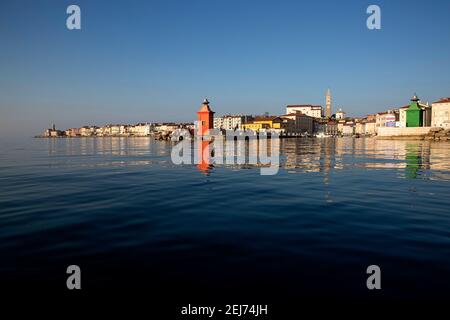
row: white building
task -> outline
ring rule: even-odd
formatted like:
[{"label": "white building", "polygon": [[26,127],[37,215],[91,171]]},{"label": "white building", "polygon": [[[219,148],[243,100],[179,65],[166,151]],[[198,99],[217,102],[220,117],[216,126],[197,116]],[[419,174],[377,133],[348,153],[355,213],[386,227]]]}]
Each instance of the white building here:
[{"label": "white building", "polygon": [[126,127],[125,125],[117,124],[109,124],[104,127],[103,128],[103,135],[108,136],[114,136],[125,135],[126,133]]},{"label": "white building", "polygon": [[79,129],[79,131],[80,135],[85,137],[87,136],[91,136],[92,134],[92,132],[89,126],[84,126]]},{"label": "white building", "polygon": [[384,112],[377,113],[376,118],[376,127],[392,127],[401,126],[401,121],[399,121],[399,117],[400,111],[398,110],[386,110],[388,111]]},{"label": "white building", "polygon": [[246,123],[250,121],[252,117],[247,115],[225,115],[221,117],[214,117],[214,128],[217,129],[233,130],[240,129],[242,128],[242,124]]},{"label": "white building", "polygon": [[335,116],[336,120],[338,120],[345,119],[346,115],[346,114],[342,109],[341,107],[336,113]]},{"label": "white building", "polygon": [[141,123],[133,125],[132,125],[128,127],[128,133],[133,136],[146,136],[150,135],[150,129],[151,125],[148,123]]},{"label": "white building", "polygon": [[161,124],[156,124],[154,127],[154,131],[157,132],[172,132],[179,128],[179,125],[174,123],[159,123]]},{"label": "white building", "polygon": [[406,126],[406,113],[407,109],[411,106],[408,105],[400,108],[399,109],[399,121],[400,125],[398,126],[405,128]]},{"label": "white building", "polygon": [[298,112],[300,112],[305,115],[315,118],[322,118],[323,116],[323,110],[322,106],[316,105],[288,105],[286,108],[286,114],[290,114]]},{"label": "white building", "polygon": [[450,97],[448,97],[432,103],[432,118],[431,122],[433,127],[437,127],[450,128]]},{"label": "white building", "polygon": [[351,135],[355,134],[355,130],[356,128],[354,123],[352,122],[348,122],[343,125],[343,129],[342,132],[344,136],[353,136]]}]

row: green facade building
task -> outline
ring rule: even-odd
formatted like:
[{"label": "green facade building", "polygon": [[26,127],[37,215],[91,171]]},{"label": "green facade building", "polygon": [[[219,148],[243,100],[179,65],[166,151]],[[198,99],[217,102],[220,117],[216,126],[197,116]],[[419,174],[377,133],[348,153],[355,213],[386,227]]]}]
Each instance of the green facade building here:
[{"label": "green facade building", "polygon": [[422,127],[423,125],[423,110],[420,108],[419,103],[419,99],[415,94],[414,96],[411,100],[411,103],[409,107],[406,111],[406,127]]}]

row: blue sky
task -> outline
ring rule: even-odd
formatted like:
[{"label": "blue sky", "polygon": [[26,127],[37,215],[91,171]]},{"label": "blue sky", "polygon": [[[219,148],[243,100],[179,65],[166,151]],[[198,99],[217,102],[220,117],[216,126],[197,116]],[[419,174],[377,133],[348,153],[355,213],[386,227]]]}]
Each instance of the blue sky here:
[{"label": "blue sky", "polygon": [[[308,103],[324,105],[326,88],[331,87],[334,107],[342,106],[348,114],[357,116],[407,104],[414,91],[426,102],[450,95],[450,1],[344,1],[182,0],[141,1],[63,0],[43,1],[3,0],[0,5],[0,135],[19,134],[32,135],[40,132],[54,121],[60,129],[88,124],[127,123],[146,121],[192,121],[203,98],[208,97],[216,113],[282,114],[287,104]],[[71,4],[79,4],[82,12],[82,31],[66,30],[66,7]],[[382,30],[373,31],[366,29],[366,8],[371,4],[378,4],[382,11]]]}]

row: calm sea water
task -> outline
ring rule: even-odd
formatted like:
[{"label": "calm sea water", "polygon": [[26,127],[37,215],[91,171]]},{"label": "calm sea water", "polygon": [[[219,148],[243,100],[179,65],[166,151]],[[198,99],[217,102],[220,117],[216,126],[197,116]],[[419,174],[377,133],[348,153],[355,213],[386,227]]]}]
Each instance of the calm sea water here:
[{"label": "calm sea water", "polygon": [[320,296],[363,297],[376,294],[366,289],[366,267],[375,263],[382,269],[382,290],[376,295],[396,298],[442,296],[450,296],[450,144],[419,141],[384,141],[372,139],[286,139],[281,142],[281,168],[276,176],[261,176],[257,167],[217,166],[205,172],[192,165],[175,166],[170,160],[171,142],[155,142],[149,138],[33,139],[2,142],[0,160],[0,276],[2,286],[25,290],[36,288],[52,292],[65,291],[66,266],[73,264],[81,266],[83,289],[90,293],[114,289],[124,292],[143,289],[153,292],[173,292],[179,294],[201,293],[205,296],[263,297],[266,302],[275,297]]}]

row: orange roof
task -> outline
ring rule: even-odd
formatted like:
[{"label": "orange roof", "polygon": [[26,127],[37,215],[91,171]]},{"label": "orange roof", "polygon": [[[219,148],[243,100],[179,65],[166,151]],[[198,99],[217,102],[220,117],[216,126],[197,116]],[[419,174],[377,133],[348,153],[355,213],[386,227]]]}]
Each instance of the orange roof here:
[{"label": "orange roof", "polygon": [[435,103],[450,103],[450,97],[446,97],[448,98],[442,98],[438,101],[432,102]]}]

